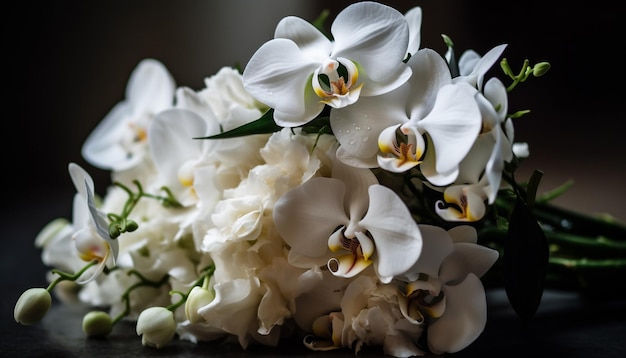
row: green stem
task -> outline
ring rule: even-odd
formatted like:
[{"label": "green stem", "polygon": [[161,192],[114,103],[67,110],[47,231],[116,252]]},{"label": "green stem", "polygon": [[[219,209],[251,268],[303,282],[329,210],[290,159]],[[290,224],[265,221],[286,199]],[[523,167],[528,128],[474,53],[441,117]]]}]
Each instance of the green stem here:
[{"label": "green stem", "polygon": [[210,265],[204,269],[201,273],[199,277],[190,287],[186,293],[178,291],[171,291],[170,294],[178,294],[182,297],[180,300],[166,307],[168,310],[173,311],[185,303],[187,299],[193,288],[202,284],[203,286],[208,285],[208,278],[214,273],[215,269],[215,265]]},{"label": "green stem", "polygon": [[93,266],[99,262],[97,260],[93,260],[86,264],[83,268],[77,272],[73,274],[68,273],[55,269],[51,270],[52,274],[57,274],[60,276],[49,284],[46,289],[49,292],[59,283],[63,281],[75,281],[88,269]]},{"label": "green stem", "polygon": [[130,293],[137,288],[145,286],[158,288],[166,283],[170,275],[166,274],[158,281],[152,281],[145,278],[142,274],[135,270],[129,270],[128,275],[132,274],[138,277],[140,281],[128,287],[122,296],[122,300],[124,300],[125,306],[124,311],[119,314],[112,320],[112,325],[114,325],[120,321],[123,317],[127,316],[130,312]]}]

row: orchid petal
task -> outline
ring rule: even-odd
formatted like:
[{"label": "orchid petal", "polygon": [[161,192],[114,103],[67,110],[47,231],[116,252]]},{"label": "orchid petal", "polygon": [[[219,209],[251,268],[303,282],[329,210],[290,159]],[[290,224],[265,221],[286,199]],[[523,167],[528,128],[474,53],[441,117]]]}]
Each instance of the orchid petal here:
[{"label": "orchid petal", "polygon": [[481,57],[475,50],[469,49],[462,53],[458,60],[459,74],[462,76],[468,76],[476,66]]},{"label": "orchid petal", "polygon": [[422,250],[422,237],[419,229],[406,206],[398,196],[392,190],[381,185],[372,185],[369,189],[370,205],[367,213],[360,222],[371,234],[376,245],[377,259],[375,263],[376,270],[382,282],[388,283],[393,276],[402,274],[412,267],[419,258]]},{"label": "orchid petal", "polygon": [[332,173],[333,178],[337,179],[344,183],[346,188],[344,201],[346,210],[351,220],[355,222],[364,216],[370,202],[367,193],[370,186],[374,184],[378,184],[378,180],[374,174],[368,169],[350,167],[339,161],[336,161],[333,166]]},{"label": "orchid petal", "polygon": [[434,144],[436,153],[436,172],[446,173],[455,169],[471,148],[480,130],[481,124],[481,115],[475,99],[476,89],[461,83],[456,85],[447,85],[441,88],[432,111],[421,121],[417,122],[417,126],[429,134]]},{"label": "orchid petal", "polygon": [[390,75],[388,80],[384,81],[376,81],[370,78],[370,77],[366,71],[362,70],[359,75],[361,80],[368,84],[360,92],[361,97],[366,97],[379,96],[395,90],[403,85],[411,78],[412,74],[411,68],[402,63]]},{"label": "orchid petal", "polygon": [[81,151],[82,155],[86,161],[99,168],[108,169],[124,169],[133,165],[141,160],[141,157],[133,156],[129,159],[127,150],[120,145],[119,140],[127,129],[124,124],[128,119],[128,114],[131,108],[130,104],[124,102],[115,105],[90,134],[83,145]]},{"label": "orchid petal", "polygon": [[458,225],[448,230],[448,234],[454,243],[466,243],[477,244],[478,238],[477,231],[473,226],[467,225]]},{"label": "orchid petal", "polygon": [[284,39],[273,39],[262,45],[255,53],[249,61],[243,73],[244,88],[255,98],[266,105],[275,109],[274,118],[278,125],[289,127],[305,124],[319,114],[324,106],[311,88],[310,76],[320,64],[304,57],[297,44],[290,40]]},{"label": "orchid petal", "polygon": [[94,195],[94,183],[92,177],[81,167],[75,163],[70,163],[68,166],[68,170],[78,194],[84,201],[90,214],[90,219],[94,226],[98,235],[110,245],[110,247],[113,251],[113,262],[117,259],[119,248],[119,244],[117,240],[111,239],[108,228],[108,222],[105,218],[105,215],[99,211],[96,207]]},{"label": "orchid petal", "polygon": [[457,243],[454,248],[454,252],[448,256],[441,266],[439,273],[439,279],[447,285],[455,285],[464,280],[467,274],[471,273],[480,278],[490,269],[497,260],[499,255],[498,251],[487,247],[470,243]]},{"label": "orchid petal", "polygon": [[[165,67],[158,61],[151,59],[146,59],[139,63],[131,75],[126,90],[126,99],[118,103],[103,119],[90,134],[81,149],[82,155],[89,163],[102,169],[122,170],[127,169],[139,163],[143,158],[143,152],[125,147],[122,138],[128,137],[129,128],[128,124],[138,118],[145,117],[149,118],[162,110],[171,106],[174,97],[175,83]],[[138,128],[140,133],[147,128]]]},{"label": "orchid petal", "polygon": [[459,183],[478,183],[484,171],[486,165],[494,149],[494,137],[489,133],[485,133],[478,136],[474,144],[466,156],[459,165],[459,175],[456,180]]},{"label": "orchid petal", "polygon": [[298,46],[305,56],[320,62],[328,58],[332,50],[332,42],[322,34],[315,26],[303,19],[293,16],[288,16],[280,20],[277,26],[274,34],[274,38],[283,38],[291,40]]},{"label": "orchid petal", "polygon": [[442,57],[438,53],[431,49],[426,48],[420,50],[413,56],[409,59],[408,64],[412,70],[412,76],[409,81],[411,90],[411,94],[408,98],[407,107],[410,111],[409,115],[411,119],[415,121],[423,119],[432,109],[438,94],[439,89],[445,85],[452,83],[452,79],[448,65]]},{"label": "orchid petal", "polygon": [[508,113],[508,94],[506,88],[502,82],[497,77],[493,77],[487,81],[483,90],[484,95],[491,103],[501,118],[505,118]]},{"label": "orchid petal", "polygon": [[485,176],[488,182],[487,195],[488,201],[490,204],[494,202],[499,191],[502,178],[502,173],[504,169],[505,156],[508,157],[512,156],[511,145],[505,137],[501,128],[499,127],[492,132],[496,138],[494,148],[485,167]]},{"label": "orchid petal", "polygon": [[422,15],[422,11],[421,7],[417,6],[405,12],[405,17],[407,21],[409,28],[409,42],[407,52],[408,54],[413,55],[418,51],[421,44],[421,35]]},{"label": "orchid petal", "polygon": [[[327,240],[337,226],[344,225],[349,222],[344,209],[345,184],[335,179],[318,177],[310,179],[307,183],[296,188],[283,195],[277,202],[274,208],[274,220],[278,232],[292,249],[306,254],[311,257],[315,257],[325,255],[328,249]],[[323,203],[323,205],[310,205],[315,203]]]},{"label": "orchid petal", "polygon": [[372,264],[372,261],[364,258],[356,256],[352,254],[346,254],[337,256],[328,261],[328,266],[329,270],[335,275],[339,277],[350,278],[355,276],[361,272],[370,265]]},{"label": "orchid petal", "polygon": [[190,110],[179,108],[162,111],[155,117],[149,132],[150,148],[155,166],[167,185],[181,204],[185,206],[197,203],[197,196],[192,191],[195,179],[194,171],[206,153],[212,150],[211,148],[217,146],[217,142],[202,140],[193,140],[194,137],[218,133],[219,125],[216,119],[207,121],[198,114]]},{"label": "orchid petal", "polygon": [[[420,170],[427,180],[430,183],[436,186],[446,186],[458,179],[460,171],[459,167],[451,169],[447,172],[439,172],[436,167],[437,159],[436,161],[437,155],[436,150],[426,150],[422,161],[420,164]],[[427,137],[427,143],[424,147],[431,148],[435,148],[431,137]]]},{"label": "orchid petal", "polygon": [[356,238],[358,241],[361,248],[362,253],[365,259],[367,260],[374,254],[375,248],[373,240],[363,232],[356,232]]},{"label": "orchid petal", "polygon": [[[470,73],[464,76],[460,76],[455,78],[455,82],[460,81],[466,82],[475,87],[481,89],[483,84],[484,75],[490,70],[493,65],[503,53],[507,45],[503,44],[495,47],[490,50],[486,54],[476,61]],[[475,58],[471,59],[475,61]]]},{"label": "orchid petal", "polygon": [[446,291],[447,308],[445,314],[433,322],[428,329],[428,346],[431,352],[435,354],[452,353],[458,352],[472,343],[482,332],[486,324],[487,316],[487,305],[483,286],[479,278],[471,274],[459,285],[446,287]]},{"label": "orchid petal", "polygon": [[380,133],[386,128],[404,123],[407,119],[403,104],[407,97],[409,88],[405,85],[397,90],[381,96],[365,97],[348,107],[340,109],[333,109],[330,114],[330,122],[332,130],[340,144],[340,151],[342,158],[346,158],[345,162],[351,165],[356,164],[361,167],[377,167],[378,144],[377,139]]},{"label": "orchid petal", "polygon": [[119,251],[119,243],[117,239],[112,239],[108,229],[109,225],[107,220],[105,219],[105,215],[96,208],[96,206],[93,192],[87,191],[87,202],[90,213],[95,227],[97,232],[101,239],[105,240],[110,246],[113,252],[113,264],[117,258]]},{"label": "orchid petal", "polygon": [[154,114],[171,106],[174,95],[175,85],[174,79],[162,63],[153,59],[144,59],[138,65],[131,75],[126,90],[126,98],[131,105],[131,111],[136,114],[143,112]]},{"label": "orchid petal", "polygon": [[376,82],[385,81],[389,78],[389,74],[397,74],[396,69],[402,65],[402,61],[405,57],[409,39],[409,31],[407,22],[403,15],[392,7],[372,2],[359,2],[347,7],[337,15],[331,26],[331,32],[335,40],[332,57],[343,57],[350,58],[358,62],[365,70],[369,78]]},{"label": "orchid petal", "polygon": [[[414,268],[409,271],[413,272],[417,272],[426,274],[431,277],[438,277],[441,265],[445,258],[453,252],[454,248],[453,244],[446,230],[440,227],[431,225],[427,225],[421,224],[419,227],[423,242],[423,246],[422,253]],[[413,278],[409,280],[414,280],[417,278]]]},{"label": "orchid petal", "polygon": [[[201,118],[206,118],[208,122],[217,121],[216,116],[212,110],[210,106],[205,99],[201,97],[199,93],[189,88],[185,87],[182,87],[176,90],[176,104],[177,108],[179,108],[192,111],[198,114]],[[211,130],[210,134],[215,134],[219,132],[212,132]],[[200,133],[197,133],[196,136],[200,136]],[[205,132],[201,132],[203,134]]]}]

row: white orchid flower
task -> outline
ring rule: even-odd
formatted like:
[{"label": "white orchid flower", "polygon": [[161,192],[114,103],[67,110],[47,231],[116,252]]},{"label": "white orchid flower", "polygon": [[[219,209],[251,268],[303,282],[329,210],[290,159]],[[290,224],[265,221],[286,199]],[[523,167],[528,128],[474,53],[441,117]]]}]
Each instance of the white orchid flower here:
[{"label": "white orchid flower", "polygon": [[476,97],[482,116],[482,127],[481,132],[473,146],[467,155],[459,165],[459,174],[454,184],[443,189],[444,200],[437,203],[436,212],[443,218],[449,221],[463,221],[470,222],[482,219],[486,211],[486,203],[492,204],[502,186],[502,175],[506,162],[510,162],[513,158],[512,140],[514,135],[512,120],[507,118],[508,100],[506,88],[498,78],[492,78],[484,85],[484,94],[480,94]]},{"label": "white orchid flower", "polygon": [[484,184],[462,184],[460,185],[453,185],[446,187],[443,193],[443,201],[438,201],[435,206],[435,211],[439,216],[447,221],[456,222],[462,221],[465,222],[474,222],[483,218],[486,212],[486,205],[487,195]]},{"label": "white orchid flower", "polygon": [[76,283],[86,283],[97,277],[104,269],[107,264],[114,264],[117,258],[119,250],[119,244],[117,240],[110,237],[107,220],[105,214],[98,210],[95,203],[94,184],[93,180],[89,174],[81,167],[75,163],[70,163],[68,167],[71,178],[77,191],[77,195],[82,205],[77,206],[76,201],[74,209],[81,209],[81,212],[74,213],[74,219],[79,221],[73,223],[76,230],[73,235],[73,238],[80,258],[85,261],[97,260],[98,264],[95,269],[88,270]]},{"label": "white orchid flower", "polygon": [[484,56],[480,56],[476,51],[470,49],[466,51],[460,56],[458,64],[459,68],[459,76],[454,78],[454,82],[465,82],[479,89],[483,87],[484,76],[501,56],[507,46],[505,43],[492,48]]},{"label": "white orchid flower", "polygon": [[[446,62],[439,54],[430,49],[421,49],[408,62],[412,69],[413,75],[406,85],[390,93],[376,97],[365,98],[348,108],[332,111],[330,120],[333,131],[341,145],[337,152],[337,158],[351,165],[361,167],[380,167],[391,172],[404,172],[418,165],[427,179],[435,185],[446,185],[452,183],[458,174],[458,165],[470,149],[480,130],[481,122],[479,107],[475,99],[476,89],[464,83],[454,84]],[[423,134],[428,134],[428,142],[424,139]],[[427,154],[426,147],[430,148]]]},{"label": "white orchid flower", "polygon": [[150,149],[154,164],[160,174],[163,185],[167,186],[177,200],[184,206],[189,206],[198,202],[196,173],[201,168],[209,164],[209,154],[220,143],[210,140],[196,140],[192,138],[219,133],[219,124],[216,120],[210,121],[203,118],[195,112],[185,109],[173,108],[161,112],[155,117],[149,132]]},{"label": "white orchid flower", "polygon": [[393,8],[373,2],[366,1],[350,5],[338,14],[331,27],[332,41],[304,19],[291,16],[283,18],[276,27],[274,38],[261,46],[250,59],[243,73],[244,86],[257,100],[274,109],[274,118],[277,124],[284,127],[293,127],[305,124],[315,118],[322,110],[326,104],[334,108],[340,108],[353,104],[361,97],[376,95],[388,92],[400,86],[409,78],[411,71],[403,62],[407,54],[409,38],[409,26],[404,16]]},{"label": "white orchid flower", "polygon": [[407,294],[410,300],[409,304],[431,318],[428,328],[427,339],[429,349],[433,354],[453,353],[461,350],[473,342],[484,330],[487,318],[485,291],[480,279],[498,259],[498,251],[477,244],[477,231],[471,226],[459,226],[447,231],[440,227],[427,225],[419,225],[423,233],[424,245],[423,253],[412,272],[420,276],[407,284]]},{"label": "white orchid flower", "polygon": [[352,168],[336,160],[331,178],[318,177],[311,179],[297,188],[287,193],[278,200],[274,209],[274,219],[278,232],[291,247],[289,255],[290,264],[306,266],[326,266],[336,275],[343,277],[353,277],[371,265],[382,282],[389,283],[394,276],[402,274],[415,263],[421,252],[421,238],[418,227],[402,200],[391,190],[379,184],[375,176],[368,169]]},{"label": "white orchid flower", "polygon": [[174,98],[175,83],[171,75],[162,63],[153,59],[145,59],[139,63],[131,75],[126,90],[126,98],[115,106],[89,135],[82,148],[82,155],[90,164],[101,169],[119,171],[129,169],[139,164],[147,153],[147,137],[150,124],[154,115],[163,110],[172,106]]}]

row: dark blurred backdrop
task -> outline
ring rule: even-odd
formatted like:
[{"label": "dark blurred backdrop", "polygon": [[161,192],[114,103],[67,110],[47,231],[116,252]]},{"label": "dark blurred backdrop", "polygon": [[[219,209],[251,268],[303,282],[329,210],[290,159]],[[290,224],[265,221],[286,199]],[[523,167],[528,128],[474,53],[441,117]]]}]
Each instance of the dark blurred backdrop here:
[{"label": "dark blurred backdrop", "polygon": [[[285,15],[297,15],[312,22],[325,7],[331,10],[329,21],[351,1],[288,0],[170,1],[159,0],[121,1],[15,1],[4,3],[2,19],[3,121],[2,140],[2,241],[7,244],[0,268],[10,269],[29,262],[37,266],[40,253],[31,246],[36,234],[49,220],[59,216],[70,217],[73,188],[67,170],[67,162],[74,161],[82,165],[95,176],[98,192],[108,183],[108,174],[88,165],[80,156],[81,143],[113,106],[123,98],[129,75],[141,59],[151,57],[163,61],[179,84],[200,90],[205,77],[212,75],[221,67],[245,63],[262,43],[272,38],[275,25]],[[540,191],[549,190],[572,178],[575,186],[555,203],[588,213],[608,212],[626,221],[625,199],[624,140],[623,130],[624,68],[617,3],[599,0],[578,5],[568,1],[425,0],[381,1],[403,12],[416,5],[423,7],[422,47],[446,51],[440,35],[444,33],[452,38],[459,52],[471,47],[481,54],[501,43],[509,43],[505,55],[516,68],[527,58],[532,62],[549,61],[553,66],[547,76],[521,84],[512,95],[511,109],[531,109],[532,113],[516,121],[516,140],[529,142],[531,155],[518,174],[522,180],[535,168],[545,172]],[[23,290],[29,284],[21,280],[14,288]]]}]

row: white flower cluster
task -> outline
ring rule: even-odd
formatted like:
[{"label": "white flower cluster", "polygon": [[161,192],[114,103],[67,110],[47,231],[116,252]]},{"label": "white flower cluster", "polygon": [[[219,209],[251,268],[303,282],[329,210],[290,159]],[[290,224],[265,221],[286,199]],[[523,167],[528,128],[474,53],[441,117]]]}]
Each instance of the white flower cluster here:
[{"label": "white flower cluster", "polygon": [[[61,279],[81,285],[76,297],[70,296],[71,286],[55,285],[58,296],[101,307],[109,305],[111,316],[135,320],[144,345],[162,347],[176,336],[194,342],[233,338],[244,348],[254,343],[276,346],[287,333],[304,334],[303,343],[314,351],[380,345],[388,355],[402,357],[460,351],[478,338],[486,323],[486,298],[480,278],[498,259],[498,251],[478,244],[476,229],[462,224],[449,230],[420,222],[406,204],[404,188],[385,185],[376,174],[384,172],[399,178],[409,174],[442,197],[431,210],[442,219],[456,222],[480,220],[501,187],[504,165],[525,151],[513,145],[513,120],[508,114],[507,89],[498,78],[484,78],[506,48],[498,45],[483,56],[468,50],[457,60],[420,46],[421,10],[418,6],[405,14],[376,2],[359,2],[340,12],[331,26],[332,40],[311,24],[297,17],[285,17],[276,27],[275,38],[261,46],[241,73],[227,66],[206,80],[202,91],[177,86],[165,66],[152,58],[141,62],[130,77],[125,100],[114,107],[84,143],[82,155],[93,166],[111,171],[113,184],[100,199],[95,193],[94,182],[86,171],[72,162],[68,170],[77,190],[72,221],[54,221],[36,238],[45,264],[77,275]],[[103,327],[85,321],[86,332],[109,332],[111,323],[104,319]],[[276,127],[270,131],[254,131],[265,117]],[[239,129],[244,134],[219,137]]]}]

